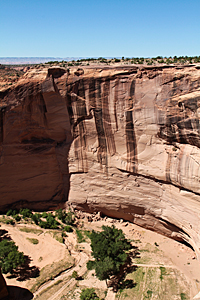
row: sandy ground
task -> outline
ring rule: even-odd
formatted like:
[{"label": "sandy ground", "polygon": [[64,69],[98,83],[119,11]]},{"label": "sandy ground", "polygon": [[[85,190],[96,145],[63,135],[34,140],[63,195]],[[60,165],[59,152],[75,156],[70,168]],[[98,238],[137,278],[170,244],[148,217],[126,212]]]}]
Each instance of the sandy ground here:
[{"label": "sandy ground", "polygon": [[[23,232],[19,230],[22,227],[32,228],[36,228],[35,226],[27,225],[19,225],[14,227],[10,225],[1,224],[1,229],[7,230],[11,238],[16,244],[18,246],[18,250],[22,252],[26,255],[31,259],[30,266],[36,266],[40,269],[47,265],[60,260],[63,259],[66,253],[66,246],[60,243],[49,233],[46,231],[42,232],[44,233],[36,234]],[[15,279],[8,279],[6,276],[5,278],[8,285],[16,285],[22,287],[28,287],[28,282],[24,281],[20,282]],[[39,243],[35,245],[26,239],[31,238],[38,239]]]},{"label": "sandy ground", "polygon": [[[86,267],[86,263],[90,257],[90,247],[88,243],[83,243],[77,249],[77,241],[75,233],[69,233],[65,239],[65,244],[62,244],[55,240],[51,234],[44,230],[43,233],[36,234],[19,231],[19,227],[37,228],[31,224],[14,226],[2,224],[0,228],[7,230],[13,240],[22,252],[31,258],[31,265],[41,268],[56,261],[63,259],[68,248],[76,262],[76,266],[64,274],[61,274],[56,280],[62,279],[72,274],[73,270],[77,271],[79,275],[83,275],[87,271]],[[138,244],[138,248],[141,248],[148,243],[152,245],[157,244],[159,248],[163,253],[162,265],[178,269],[182,273],[184,274],[191,287],[191,300],[200,290],[200,269],[199,264],[196,259],[195,253],[189,248],[175,241],[153,232],[149,231],[127,222],[116,222],[109,218],[103,220],[89,222],[84,218],[84,229],[91,230],[101,230],[101,225],[106,225],[111,226],[113,223],[117,228],[122,229],[128,239],[137,240],[142,241]],[[92,287],[105,290],[106,288],[105,282],[101,282],[93,275],[94,271],[90,271],[85,279],[79,282],[79,285],[85,287]],[[50,300],[59,299],[63,291],[67,288],[72,288],[76,283],[74,279],[69,282],[60,290],[56,294],[51,296]],[[7,284],[12,285],[29,288],[29,281],[20,282],[15,279],[9,279],[5,277]],[[109,288],[108,290],[106,300],[114,300],[115,297],[113,292]],[[26,238],[37,238],[39,242],[36,246],[32,244]],[[48,287],[53,282],[45,284],[43,289]],[[152,260],[151,264],[157,265],[157,262]]]},{"label": "sandy ground", "polygon": [[196,258],[194,251],[190,248],[176,241],[146,229],[140,227],[134,224],[127,222],[119,223],[121,222],[113,222],[113,220],[109,218],[105,221],[99,221],[86,224],[84,225],[90,229],[98,230],[102,225],[106,225],[111,226],[113,223],[118,229],[122,229],[128,239],[140,240],[142,242],[137,245],[139,249],[148,243],[152,245],[156,243],[158,244],[159,249],[163,251],[163,259],[162,263],[164,266],[176,268],[182,273],[184,274],[188,282],[191,286],[191,300],[200,290],[200,265]]}]

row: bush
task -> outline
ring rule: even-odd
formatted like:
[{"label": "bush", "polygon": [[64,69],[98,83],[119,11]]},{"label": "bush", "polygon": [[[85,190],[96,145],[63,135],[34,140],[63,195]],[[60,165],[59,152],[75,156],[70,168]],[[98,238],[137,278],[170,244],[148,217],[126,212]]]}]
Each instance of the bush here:
[{"label": "bush", "polygon": [[7,216],[11,216],[12,214],[12,209],[9,209],[6,214]]},{"label": "bush", "polygon": [[95,292],[94,288],[88,288],[84,289],[81,291],[80,298],[82,300],[99,300],[99,299],[96,293]]},{"label": "bush", "polygon": [[58,227],[58,223],[55,219],[55,218],[52,214],[48,214],[48,217],[46,218],[46,222],[44,221],[40,221],[39,225],[41,228],[50,229],[57,229]]},{"label": "bush", "polygon": [[66,223],[68,225],[73,225],[75,220],[75,216],[73,212],[72,213],[70,209],[68,213],[66,213],[65,222],[63,223]]},{"label": "bush", "polygon": [[61,210],[63,209],[59,209],[57,210],[56,211],[56,216],[59,220],[63,221],[61,220],[64,220],[65,216],[65,211]]},{"label": "bush", "polygon": [[27,238],[27,240],[29,240],[32,244],[36,244],[35,245],[39,243],[38,239],[32,238]]},{"label": "bush", "polygon": [[30,209],[26,208],[22,209],[21,208],[19,213],[24,217],[22,218],[31,218],[33,214],[32,213]]},{"label": "bush", "polygon": [[89,270],[93,270],[95,267],[95,261],[91,261],[90,259],[87,263],[87,269]]},{"label": "bush", "polygon": [[47,218],[48,217],[48,213],[44,212],[43,211],[42,216],[43,218]]},{"label": "bush", "polygon": [[77,271],[73,271],[72,275],[72,279],[73,278],[77,279],[79,277]]},{"label": "bush", "polygon": [[18,268],[17,267],[22,265],[25,261],[24,255],[23,253],[18,251],[18,247],[14,244],[16,243],[6,240],[4,240],[0,242],[0,267],[2,268],[2,272],[6,274],[9,273],[7,272],[13,273],[14,269]]},{"label": "bush", "polygon": [[73,232],[73,230],[71,226],[68,225],[64,227],[64,230],[67,232]]},{"label": "bush", "polygon": [[68,225],[73,225],[75,220],[74,221],[75,217],[74,214],[70,209],[69,212],[65,212],[67,211],[60,209],[56,211],[56,215],[60,221],[61,220],[64,223]]},{"label": "bush", "polygon": [[31,216],[31,217],[35,224],[37,225],[41,222],[40,218],[40,214],[36,213]]},{"label": "bush", "polygon": [[187,297],[185,293],[182,293],[180,294],[181,300],[187,300]]},{"label": "bush", "polygon": [[6,220],[5,223],[7,224],[14,225],[15,224],[14,220]]},{"label": "bush", "polygon": [[78,243],[86,242],[85,241],[85,239],[81,231],[77,229],[76,230],[77,239]]},{"label": "bush", "polygon": [[164,277],[163,276],[167,274],[166,269],[165,267],[160,267],[161,274],[160,277],[161,281],[162,281]]},{"label": "bush", "polygon": [[14,215],[13,217],[18,223],[21,219],[22,218],[18,215]]},{"label": "bush", "polygon": [[16,210],[9,209],[6,214],[8,216],[13,216],[17,214],[18,214],[18,210],[14,209]]}]

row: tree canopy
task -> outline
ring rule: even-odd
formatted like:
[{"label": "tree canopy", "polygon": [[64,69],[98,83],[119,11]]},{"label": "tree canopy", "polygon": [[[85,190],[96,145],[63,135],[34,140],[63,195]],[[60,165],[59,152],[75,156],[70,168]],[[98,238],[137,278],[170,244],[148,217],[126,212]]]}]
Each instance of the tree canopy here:
[{"label": "tree canopy", "polygon": [[109,279],[112,275],[116,275],[119,271],[121,266],[125,264],[128,256],[127,251],[131,249],[131,245],[125,237],[121,229],[117,229],[114,225],[112,227],[106,226],[102,226],[103,232],[98,232],[92,231],[90,237],[91,241],[92,255],[96,261],[89,261],[87,265],[88,269],[95,269],[96,275],[100,280],[104,280]]},{"label": "tree canopy", "polygon": [[73,225],[75,217],[74,213],[70,210],[67,212],[65,210],[59,209],[56,211],[56,215],[60,221],[61,220],[64,223],[68,225]]},{"label": "tree canopy", "polygon": [[9,272],[12,273],[14,269],[18,268],[17,267],[22,265],[25,261],[24,255],[23,252],[19,252],[17,247],[14,242],[6,240],[2,240],[0,243],[0,265],[2,269],[2,272],[6,274]]}]

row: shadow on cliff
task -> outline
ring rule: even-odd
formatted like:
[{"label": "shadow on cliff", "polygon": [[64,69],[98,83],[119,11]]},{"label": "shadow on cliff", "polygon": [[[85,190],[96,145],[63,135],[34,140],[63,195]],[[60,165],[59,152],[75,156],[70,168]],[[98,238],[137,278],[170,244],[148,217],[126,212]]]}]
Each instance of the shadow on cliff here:
[{"label": "shadow on cliff", "polygon": [[39,268],[35,266],[30,266],[30,264],[31,260],[29,256],[24,256],[25,258],[25,263],[21,266],[15,269],[11,275],[10,275],[6,277],[10,279],[12,278],[16,278],[18,282],[19,281],[23,281],[27,280],[31,278],[35,278],[39,276]]},{"label": "shadow on cliff", "polygon": [[8,292],[9,294],[10,295],[2,300],[29,300],[33,299],[33,294],[27,289],[15,286],[7,286]]}]

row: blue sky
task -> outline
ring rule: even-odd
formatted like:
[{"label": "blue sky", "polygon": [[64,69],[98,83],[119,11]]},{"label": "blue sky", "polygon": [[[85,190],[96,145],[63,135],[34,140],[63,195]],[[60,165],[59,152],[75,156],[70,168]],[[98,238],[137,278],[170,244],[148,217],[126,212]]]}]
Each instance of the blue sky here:
[{"label": "blue sky", "polygon": [[0,0],[0,57],[97,57],[101,56],[106,57],[143,57],[185,55],[191,56],[200,55],[200,20],[199,16],[200,10],[200,0],[172,0],[165,1],[163,0],[125,0],[121,1],[117,0],[98,1],[82,0],[59,0],[55,1],[49,0]]}]

